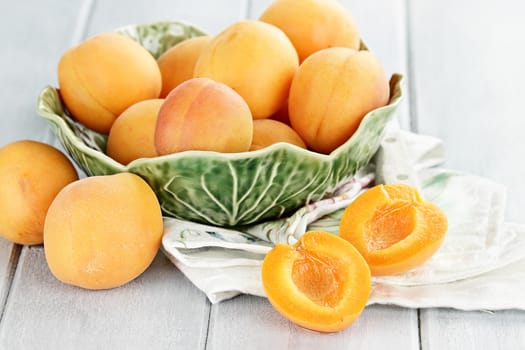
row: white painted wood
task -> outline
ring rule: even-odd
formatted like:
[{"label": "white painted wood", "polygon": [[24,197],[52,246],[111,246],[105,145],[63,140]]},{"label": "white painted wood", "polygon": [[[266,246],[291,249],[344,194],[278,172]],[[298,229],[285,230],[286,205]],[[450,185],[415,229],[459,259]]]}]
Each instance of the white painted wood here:
[{"label": "white painted wood", "polygon": [[180,20],[194,25],[212,35],[217,34],[228,25],[240,19],[245,17],[247,0],[225,0],[217,1],[203,0],[181,1],[167,0],[135,1],[118,0],[114,1],[97,1],[94,10],[94,14],[87,32],[89,36],[105,31],[109,31],[124,25],[140,23],[147,23],[165,20]]},{"label": "white painted wood", "polygon": [[47,85],[57,85],[56,69],[60,56],[70,45],[70,38],[77,19],[77,15],[82,6],[82,0],[69,1],[51,0],[43,2],[33,0],[24,2],[0,1],[0,31],[2,38],[2,48],[0,56],[0,103],[2,110],[0,117],[0,145],[23,138],[39,140],[46,140],[48,127],[42,118],[38,117],[36,113],[36,102],[38,94]]},{"label": "white painted wood", "polygon": [[[525,223],[522,212],[525,195],[525,139],[522,134],[525,126],[522,110],[525,73],[525,48],[522,34],[525,30],[523,19],[525,3],[517,1],[410,1],[409,25],[412,51],[413,112],[417,115],[418,132],[435,135],[443,139],[448,152],[448,167],[488,177],[509,187],[507,219]],[[525,312],[515,311],[499,311],[492,314],[477,312],[465,312],[443,309],[421,310],[421,340],[423,349],[525,349]]]},{"label": "white painted wood", "polygon": [[421,323],[422,349],[517,349],[525,349],[525,318],[524,313],[511,310],[505,311],[497,311],[493,313],[479,311],[475,312],[462,312],[446,309],[433,309],[427,311],[423,311],[421,315]]},{"label": "white painted wood", "polygon": [[13,271],[15,270],[18,259],[20,248],[12,243],[4,239],[0,239],[0,316],[3,312],[3,309],[8,295],[10,284],[11,284]]},{"label": "white painted wood", "polygon": [[91,291],[63,284],[54,277],[48,269],[42,247],[30,248],[24,247],[0,327],[0,349],[203,349],[205,345],[209,308],[204,295],[193,286],[163,255],[159,255],[149,269],[134,281],[118,288],[102,291]]},{"label": "white painted wood", "polygon": [[523,36],[525,25],[523,18],[525,2],[509,0],[496,1],[446,1],[410,1],[413,74],[417,120],[419,132],[433,134],[443,139],[448,152],[448,167],[488,177],[509,187],[507,216],[509,220],[525,223],[523,212],[525,193],[525,138],[523,134],[525,123],[523,116],[523,98],[525,94],[525,48]]},{"label": "white painted wood", "polygon": [[366,308],[359,318],[348,328],[338,333],[321,333],[304,329],[287,320],[276,311],[272,307],[266,299],[252,296],[239,296],[241,297],[212,306],[207,349],[211,350],[220,349],[325,349],[376,349],[380,350],[389,349],[419,349],[417,317],[417,313],[412,310],[385,306],[373,306]]}]

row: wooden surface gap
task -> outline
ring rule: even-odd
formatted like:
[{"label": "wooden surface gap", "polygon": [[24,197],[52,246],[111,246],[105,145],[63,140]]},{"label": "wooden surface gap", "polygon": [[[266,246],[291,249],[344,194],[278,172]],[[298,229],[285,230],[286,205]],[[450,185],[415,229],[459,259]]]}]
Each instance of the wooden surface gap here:
[{"label": "wooden surface gap", "polygon": [[11,251],[9,260],[8,265],[7,277],[5,283],[5,288],[0,300],[0,328],[1,326],[4,315],[8,302],[11,289],[16,272],[22,248],[22,246],[17,244],[13,244]]},{"label": "wooden surface gap", "polygon": [[413,27],[411,23],[411,0],[405,0],[405,27],[406,59],[406,64],[407,70],[405,74],[406,76],[406,82],[408,93],[408,101],[407,101],[409,112],[408,110],[409,125],[408,125],[411,131],[417,133],[419,128],[418,124],[417,93],[415,87],[415,69],[413,55],[412,31]]},{"label": "wooden surface gap", "polygon": [[76,45],[85,39],[87,35],[87,30],[96,5],[96,0],[85,0],[82,5],[79,11],[78,21],[73,33],[72,40],[72,45]]}]

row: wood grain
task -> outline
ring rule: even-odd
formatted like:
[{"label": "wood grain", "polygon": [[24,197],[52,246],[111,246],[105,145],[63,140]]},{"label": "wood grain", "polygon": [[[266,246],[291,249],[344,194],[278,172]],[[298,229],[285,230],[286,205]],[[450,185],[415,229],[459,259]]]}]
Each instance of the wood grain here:
[{"label": "wood grain", "polygon": [[0,328],[0,349],[94,349],[98,348],[117,349],[203,349],[205,345],[209,308],[204,295],[193,286],[163,255],[159,255],[149,269],[138,278],[123,286],[111,290],[95,291],[86,290],[61,283],[50,272],[45,261],[43,247],[29,248],[25,247],[22,252],[9,299]]}]

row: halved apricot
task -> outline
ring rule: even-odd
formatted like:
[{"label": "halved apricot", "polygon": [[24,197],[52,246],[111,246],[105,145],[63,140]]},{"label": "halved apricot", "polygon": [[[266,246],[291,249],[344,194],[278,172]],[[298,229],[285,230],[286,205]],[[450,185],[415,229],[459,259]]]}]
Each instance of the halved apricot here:
[{"label": "halved apricot", "polygon": [[302,327],[323,332],[333,332],[341,330],[351,324],[360,314],[366,305],[371,288],[371,277],[369,268],[362,256],[350,243],[330,233],[322,231],[311,231],[304,234],[302,238],[294,245],[277,244],[265,257],[262,267],[262,281],[268,298],[273,307],[285,317]]},{"label": "halved apricot", "polygon": [[369,265],[373,276],[388,275],[404,272],[422,264],[432,256],[439,248],[444,239],[448,226],[447,216],[435,205],[423,199],[415,188],[402,184],[391,184],[387,185],[378,185],[366,191],[346,208],[341,218],[339,235],[354,245],[363,256]]}]

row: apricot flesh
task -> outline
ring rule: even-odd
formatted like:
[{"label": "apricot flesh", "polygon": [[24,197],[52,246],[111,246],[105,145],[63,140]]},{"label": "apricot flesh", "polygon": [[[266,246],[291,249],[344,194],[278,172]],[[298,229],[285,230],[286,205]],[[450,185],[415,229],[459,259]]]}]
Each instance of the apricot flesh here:
[{"label": "apricot flesh", "polygon": [[171,90],[185,81],[193,78],[194,68],[197,61],[202,51],[210,42],[212,38],[211,36],[200,36],[187,39],[177,44],[169,49],[157,59],[162,78],[162,90],[160,96],[163,98],[167,96]]},{"label": "apricot flesh", "polygon": [[277,0],[272,3],[260,17],[260,20],[274,25],[281,29],[290,39],[297,51],[301,62],[316,51],[331,47],[345,47],[358,49],[360,45],[360,40],[356,24],[350,12],[338,0]]},{"label": "apricot flesh", "polygon": [[116,119],[111,128],[108,137],[106,152],[111,158],[125,165],[134,160],[140,158],[155,157],[157,154],[154,143],[154,136],[156,123],[159,110],[164,100],[162,99],[149,99],[137,103],[131,106],[127,109]]},{"label": "apricot flesh", "polygon": [[439,249],[446,235],[448,223],[446,215],[434,204],[423,199],[415,188],[402,184],[390,184],[388,185],[378,185],[366,191],[346,208],[341,218],[339,235],[354,245],[363,256],[369,265],[373,275],[390,275],[407,271],[424,263]]},{"label": "apricot flesh", "polygon": [[269,300],[273,307],[285,317],[302,327],[323,332],[335,332],[343,329],[350,325],[360,314],[366,305],[371,289],[371,280],[370,269],[361,255],[350,243],[330,233],[321,231],[311,231],[304,234],[302,238],[293,246],[278,243],[265,257],[262,268],[262,277],[263,285]]},{"label": "apricot flesh", "polygon": [[166,98],[159,111],[154,137],[155,147],[159,155],[162,155],[191,150],[213,151],[229,153],[236,152],[244,152],[248,150],[251,144],[253,135],[253,122],[249,107],[239,94],[226,85],[206,78],[193,78],[176,87]]},{"label": "apricot flesh", "polygon": [[278,121],[270,119],[257,119],[253,121],[253,136],[252,143],[249,150],[255,150],[263,148],[279,142],[283,142],[295,145],[302,148],[306,148],[306,146],[300,137],[290,126]]},{"label": "apricot flesh", "polygon": [[379,60],[371,53],[367,51],[357,51],[347,48],[330,48],[316,52],[305,60],[298,69],[291,84],[289,100],[288,99],[290,123],[311,150],[322,153],[329,153],[347,141],[358,128],[362,120],[367,113],[388,103],[389,97],[389,83]]},{"label": "apricot flesh", "polygon": [[69,184],[58,194],[49,209],[44,226],[44,247],[46,260],[53,275],[62,282],[88,289],[109,289],[125,284],[140,275],[152,262],[159,249],[163,232],[163,224],[160,206],[153,191],[143,179],[131,173],[121,173],[113,175],[88,177]]},{"label": "apricot flesh", "polygon": [[281,30],[274,26],[263,22],[251,20],[247,20],[234,23],[216,36],[203,51],[195,66],[194,77],[206,77],[224,83],[239,93],[249,106],[254,119],[266,118],[278,111],[286,102],[290,84],[299,64],[297,54],[291,42]]},{"label": "apricot flesh", "polygon": [[77,173],[73,165],[62,152],[49,145],[37,141],[21,140],[3,146],[0,151],[0,236],[14,243],[29,245],[42,244],[43,238],[44,222],[48,209],[55,197],[64,186],[78,179]]},{"label": "apricot flesh", "polygon": [[115,119],[127,108],[137,102],[147,99],[158,98],[161,90],[161,74],[156,61],[146,49],[136,42],[126,36],[115,33],[103,33],[93,37],[66,51],[61,58],[58,65],[58,79],[61,97],[65,105],[75,118],[89,128],[101,133],[107,133]]}]

